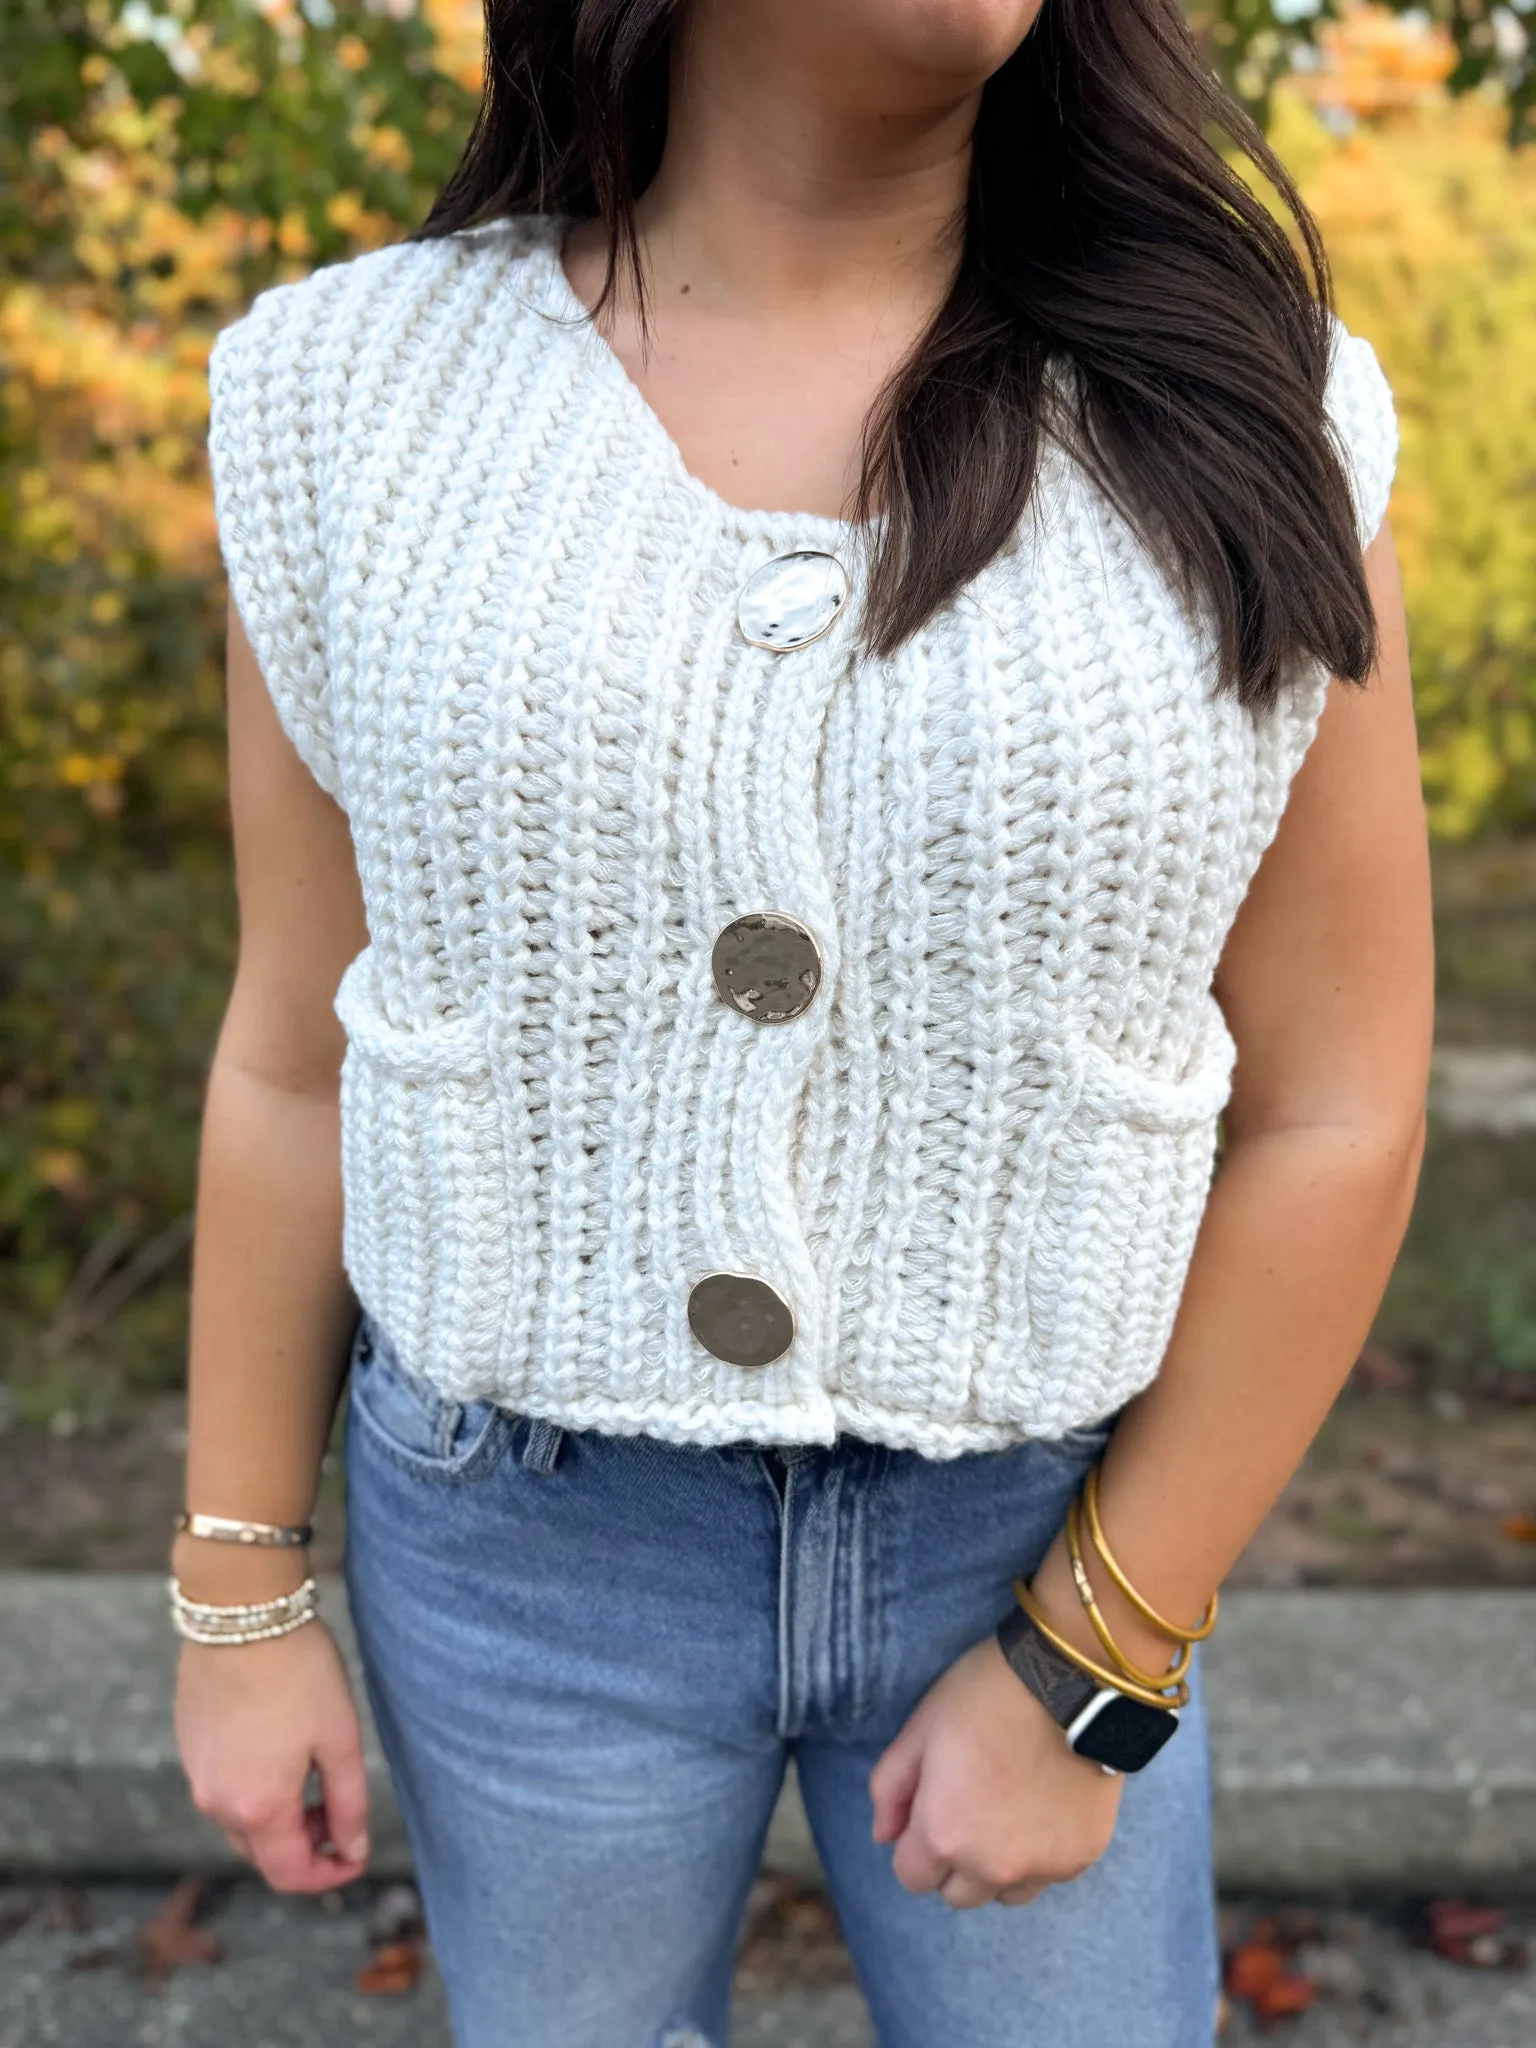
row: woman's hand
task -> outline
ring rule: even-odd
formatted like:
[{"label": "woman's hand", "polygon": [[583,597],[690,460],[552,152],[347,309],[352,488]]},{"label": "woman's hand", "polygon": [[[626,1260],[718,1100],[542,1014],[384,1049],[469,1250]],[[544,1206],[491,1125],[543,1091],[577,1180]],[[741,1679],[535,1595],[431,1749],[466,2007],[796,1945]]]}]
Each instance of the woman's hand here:
[{"label": "woman's hand", "polygon": [[1066,1748],[1061,1729],[1010,1669],[997,1642],[989,1637],[961,1657],[929,1690],[871,1773],[875,1841],[894,1843],[894,1873],[913,1892],[936,1891],[954,1907],[1028,1903],[1050,1884],[1071,1881],[1100,1858],[1112,1838],[1123,1781]]},{"label": "woman's hand", "polygon": [[[197,1809],[220,1824],[234,1849],[253,1864],[276,1891],[319,1892],[359,1877],[368,1859],[368,1797],[358,1717],[337,1645],[323,1623],[313,1621],[283,1637],[241,1646],[183,1644],[178,1680],[175,1731]],[[306,1790],[312,1769],[319,1774],[323,1801],[306,1808]]]}]

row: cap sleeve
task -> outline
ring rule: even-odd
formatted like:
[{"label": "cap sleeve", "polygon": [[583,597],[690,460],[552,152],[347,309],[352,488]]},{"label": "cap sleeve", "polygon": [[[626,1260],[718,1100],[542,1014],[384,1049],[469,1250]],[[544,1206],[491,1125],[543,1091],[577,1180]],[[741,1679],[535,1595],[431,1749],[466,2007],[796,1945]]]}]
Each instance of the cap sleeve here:
[{"label": "cap sleeve", "polygon": [[1333,354],[1324,402],[1337,444],[1344,456],[1355,505],[1357,525],[1362,548],[1374,539],[1386,515],[1398,449],[1398,427],[1391,391],[1371,344],[1335,321]]},{"label": "cap sleeve", "polygon": [[270,288],[258,296],[248,313],[218,335],[210,359],[209,453],[220,544],[232,595],[283,727],[318,783],[339,802],[341,793],[328,691],[328,667],[324,627],[326,580],[322,544],[316,424],[317,370],[327,292],[317,290],[324,272],[307,281]]}]

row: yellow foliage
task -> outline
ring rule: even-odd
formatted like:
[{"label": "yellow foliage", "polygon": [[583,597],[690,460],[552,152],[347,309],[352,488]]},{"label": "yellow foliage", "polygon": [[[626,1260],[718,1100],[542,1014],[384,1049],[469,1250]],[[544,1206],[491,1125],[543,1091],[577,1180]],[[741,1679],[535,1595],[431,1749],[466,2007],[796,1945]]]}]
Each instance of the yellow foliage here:
[{"label": "yellow foliage", "polygon": [[1391,513],[1409,604],[1427,802],[1436,832],[1461,838],[1494,818],[1516,824],[1536,815],[1532,746],[1536,698],[1536,150],[1509,151],[1503,107],[1485,98],[1439,99],[1340,137],[1329,131],[1293,93],[1278,95],[1273,136],[1322,226],[1334,269],[1339,309],[1347,324],[1370,339],[1394,388],[1403,438]]},{"label": "yellow foliage", "polygon": [[49,1128],[55,1136],[64,1141],[77,1141],[89,1136],[100,1121],[100,1105],[90,1099],[65,1097],[54,1102],[49,1111],[48,1120]]},{"label": "yellow foliage", "polygon": [[1446,25],[1422,15],[1405,16],[1364,0],[1347,0],[1339,18],[1319,24],[1315,45],[1316,63],[1293,80],[1289,89],[1315,105],[1367,117],[1437,101],[1456,61],[1455,47]]},{"label": "yellow foliage", "polygon": [[375,126],[364,126],[354,132],[352,139],[369,160],[386,168],[407,173],[412,167],[413,153],[407,140],[398,128],[386,124]]},{"label": "yellow foliage", "polygon": [[285,256],[302,258],[312,254],[314,246],[313,237],[302,212],[295,208],[287,210],[276,224],[275,233],[277,246]]},{"label": "yellow foliage", "polygon": [[326,220],[361,250],[381,247],[394,238],[398,231],[397,223],[387,214],[377,209],[369,210],[358,193],[347,191],[335,195],[326,203]]},{"label": "yellow foliage", "polygon": [[71,1149],[50,1147],[41,1150],[33,1156],[31,1164],[34,1175],[43,1185],[62,1193],[74,1191],[83,1184],[85,1177],[85,1162],[79,1153]]},{"label": "yellow foliage", "polygon": [[192,347],[144,324],[128,329],[68,291],[21,284],[0,299],[0,354],[9,368],[3,403],[14,416],[35,426],[51,461],[40,491],[23,490],[22,538],[64,560],[83,546],[101,547],[128,512],[140,538],[165,565],[194,573],[211,565],[213,525],[199,446],[207,415],[206,362],[209,336]]},{"label": "yellow foliage", "polygon": [[483,10],[479,0],[423,0],[422,13],[434,33],[438,68],[461,84],[468,91],[479,94],[483,77]]},{"label": "yellow foliage", "polygon": [[176,103],[165,99],[142,109],[131,100],[116,69],[103,59],[89,68],[95,91],[88,131],[78,143],[56,128],[39,132],[32,153],[60,179],[81,276],[57,284],[14,280],[0,294],[0,361],[6,365],[2,402],[14,431],[47,454],[47,489],[34,497],[24,488],[18,539],[55,564],[68,564],[84,550],[101,551],[127,520],[140,544],[169,569],[202,574],[212,565],[214,535],[200,446],[207,415],[206,360],[219,309],[235,310],[242,294],[238,267],[250,244],[250,223],[228,208],[212,207],[195,221],[174,205],[175,171],[169,154]]}]

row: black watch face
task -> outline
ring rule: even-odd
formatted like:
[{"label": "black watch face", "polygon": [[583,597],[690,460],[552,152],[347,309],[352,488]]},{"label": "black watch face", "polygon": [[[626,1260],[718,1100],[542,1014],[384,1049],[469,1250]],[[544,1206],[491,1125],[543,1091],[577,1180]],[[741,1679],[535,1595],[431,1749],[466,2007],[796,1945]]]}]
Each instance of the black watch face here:
[{"label": "black watch face", "polygon": [[1134,1772],[1144,1767],[1174,1734],[1178,1725],[1177,1712],[1145,1705],[1121,1694],[1108,1701],[1071,1744],[1076,1753],[1120,1772]]}]

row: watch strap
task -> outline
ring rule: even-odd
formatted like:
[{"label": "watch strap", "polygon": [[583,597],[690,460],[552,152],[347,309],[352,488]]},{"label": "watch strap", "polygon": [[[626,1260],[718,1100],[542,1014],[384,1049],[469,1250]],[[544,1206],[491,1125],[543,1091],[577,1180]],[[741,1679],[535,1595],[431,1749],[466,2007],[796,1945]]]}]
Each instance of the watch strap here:
[{"label": "watch strap", "polygon": [[1021,1681],[1063,1729],[1069,1728],[1100,1690],[1100,1684],[1047,1641],[1021,1606],[1015,1605],[998,1626],[997,1639],[1007,1661]]}]

